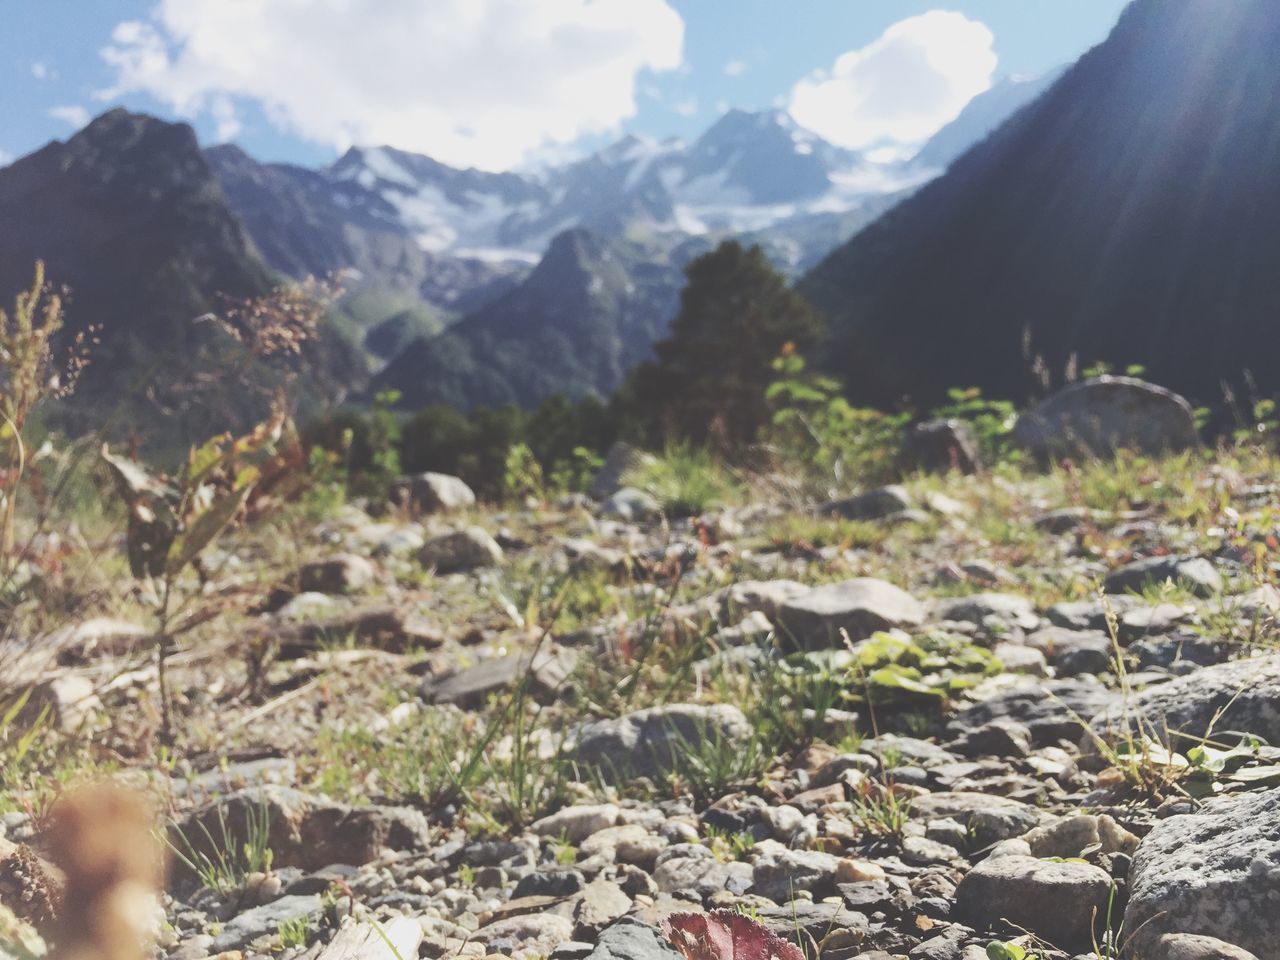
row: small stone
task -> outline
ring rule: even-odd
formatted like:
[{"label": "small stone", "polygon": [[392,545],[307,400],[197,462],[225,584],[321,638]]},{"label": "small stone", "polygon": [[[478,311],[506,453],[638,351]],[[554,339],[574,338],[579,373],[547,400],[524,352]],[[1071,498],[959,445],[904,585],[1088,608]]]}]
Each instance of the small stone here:
[{"label": "small stone", "polygon": [[364,558],[353,554],[343,554],[328,559],[306,564],[299,570],[299,587],[302,592],[314,592],[328,595],[353,593],[362,590],[372,582],[375,574],[372,564]]},{"label": "small stone", "polygon": [[533,823],[532,828],[538,835],[556,838],[563,836],[571,843],[578,844],[591,835],[617,824],[621,810],[614,804],[593,804],[591,805],[577,805],[566,807]]},{"label": "small stone", "polygon": [[398,479],[391,487],[390,496],[392,502],[405,507],[414,513],[429,514],[461,510],[474,505],[477,499],[470,487],[458,477],[439,473],[427,472]]},{"label": "small stone", "polygon": [[418,561],[424,567],[433,569],[440,574],[461,572],[500,564],[504,557],[503,550],[485,530],[474,526],[463,530],[433,538],[426,543],[418,554]]}]

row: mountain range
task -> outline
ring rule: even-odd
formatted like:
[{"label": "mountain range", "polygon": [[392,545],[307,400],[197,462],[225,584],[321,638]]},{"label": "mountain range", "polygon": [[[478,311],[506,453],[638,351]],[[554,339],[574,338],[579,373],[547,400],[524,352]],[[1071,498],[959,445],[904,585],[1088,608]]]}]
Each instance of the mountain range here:
[{"label": "mountain range", "polygon": [[1003,81],[984,102],[976,101],[922,153],[929,161],[876,164],[796,126],[786,113],[730,111],[693,142],[652,142],[628,137],[584,159],[532,172],[498,174],[458,169],[388,147],[353,148],[326,169],[260,163],[230,143],[201,149],[189,127],[115,109],[64,142],[54,142],[0,170],[0,296],[6,301],[27,282],[34,259],[47,261],[52,282],[70,287],[69,330],[100,328],[103,341],[69,428],[91,427],[108,401],[129,393],[127,422],[162,418],[180,435],[197,420],[228,424],[239,419],[236,393],[184,404],[165,390],[194,380],[227,345],[201,318],[235,301],[261,295],[285,278],[341,275],[346,291],[322,339],[323,381],[330,399],[374,389],[397,389],[406,407],[441,401],[465,408],[486,404],[533,405],[553,393],[607,395],[667,331],[688,261],[730,234],[762,246],[780,269],[794,277],[938,174],[960,144],[986,136],[999,119],[1041,92],[1033,82]]},{"label": "mountain range", "polygon": [[947,171],[834,252],[801,283],[800,290],[827,313],[834,329],[826,360],[844,377],[855,399],[879,404],[936,402],[950,386],[978,385],[990,394],[1019,398],[1101,360],[1118,369],[1139,364],[1149,377],[1208,405],[1222,402],[1224,384],[1241,401],[1280,390],[1280,321],[1280,106],[1275,95],[1280,6],[1270,0],[1133,0],[1107,40],[1086,54],[1034,102],[954,162]]}]

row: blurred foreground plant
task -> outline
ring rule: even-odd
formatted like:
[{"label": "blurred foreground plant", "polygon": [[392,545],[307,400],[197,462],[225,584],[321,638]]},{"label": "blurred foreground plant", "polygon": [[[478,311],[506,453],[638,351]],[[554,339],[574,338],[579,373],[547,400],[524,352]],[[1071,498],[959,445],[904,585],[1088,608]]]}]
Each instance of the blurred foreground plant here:
[{"label": "blurred foreground plant", "polygon": [[176,479],[154,474],[132,460],[112,454],[105,445],[102,454],[128,510],[127,551],[132,574],[152,586],[157,599],[155,649],[161,700],[163,737],[172,741],[171,708],[165,668],[175,637],[209,619],[214,611],[192,610],[189,604],[199,596],[199,589],[181,591],[183,572],[192,568],[202,584],[207,575],[200,562],[203,552],[226,530],[240,519],[254,492],[268,479],[276,486],[297,481],[290,467],[303,462],[296,433],[281,400],[270,418],[242,437],[223,434],[192,448]]}]

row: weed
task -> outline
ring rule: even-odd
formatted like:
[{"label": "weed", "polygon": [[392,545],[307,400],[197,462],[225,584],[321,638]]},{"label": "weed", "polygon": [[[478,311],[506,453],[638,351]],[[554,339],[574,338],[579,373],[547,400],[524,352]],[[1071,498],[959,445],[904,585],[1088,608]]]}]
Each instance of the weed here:
[{"label": "weed", "polygon": [[624,476],[624,482],[647,492],[657,500],[666,514],[675,517],[698,516],[724,505],[734,497],[739,487],[738,481],[731,476],[724,465],[707,450],[684,444],[675,444],[667,447],[660,456],[647,460]]},{"label": "weed", "polygon": [[217,837],[201,820],[197,822],[203,841],[186,836],[176,825],[164,839],[170,850],[200,881],[202,885],[223,895],[240,887],[249,873],[270,873],[273,857],[270,845],[270,812],[265,801],[245,811],[245,837],[238,849],[233,834],[228,828],[225,808],[221,803],[216,808],[218,833]]},{"label": "weed", "polygon": [[280,921],[277,928],[277,935],[282,949],[303,948],[307,944],[309,932],[309,918],[305,915],[300,915],[289,919]]}]

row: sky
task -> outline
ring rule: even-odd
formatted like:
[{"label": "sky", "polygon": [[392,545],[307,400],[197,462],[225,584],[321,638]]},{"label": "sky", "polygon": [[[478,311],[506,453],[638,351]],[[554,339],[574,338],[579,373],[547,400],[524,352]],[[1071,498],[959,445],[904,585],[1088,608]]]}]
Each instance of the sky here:
[{"label": "sky", "polygon": [[0,164],[71,134],[92,117],[116,105],[193,123],[203,144],[234,140],[259,159],[320,166],[351,146],[384,144],[427,154],[449,164],[495,170],[523,168],[580,155],[628,133],[656,139],[694,137],[730,108],[788,110],[799,123],[843,146],[893,155],[911,150],[956,115],[967,101],[1004,77],[1036,76],[1071,62],[1105,37],[1128,0],[653,0],[0,0]]}]

